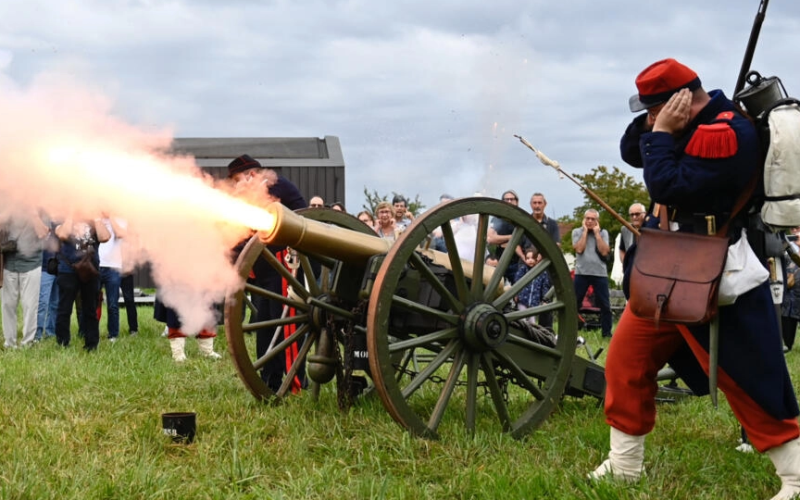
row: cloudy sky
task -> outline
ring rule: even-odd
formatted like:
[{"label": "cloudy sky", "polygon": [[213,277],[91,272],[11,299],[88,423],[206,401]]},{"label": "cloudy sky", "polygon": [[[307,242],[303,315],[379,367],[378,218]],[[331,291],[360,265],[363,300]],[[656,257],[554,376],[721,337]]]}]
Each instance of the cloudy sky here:
[{"label": "cloudy sky", "polygon": [[[512,187],[524,198],[539,190],[549,197],[548,215],[559,217],[581,202],[580,190],[539,163],[512,135],[520,134],[572,173],[585,173],[597,165],[620,166],[617,140],[632,116],[626,107],[636,73],[655,60],[673,56],[697,70],[706,87],[732,92],[760,0],[568,1],[401,1],[96,0],[6,0],[0,4],[0,86],[24,90],[43,74],[62,74],[111,99],[113,115],[145,131],[170,128],[175,137],[340,137],[347,167],[347,204],[355,212],[363,202],[363,188],[417,195],[430,207],[442,192],[464,197],[479,191],[493,197]],[[791,94],[800,95],[800,1],[771,0],[752,67],[765,75],[779,75]]]}]

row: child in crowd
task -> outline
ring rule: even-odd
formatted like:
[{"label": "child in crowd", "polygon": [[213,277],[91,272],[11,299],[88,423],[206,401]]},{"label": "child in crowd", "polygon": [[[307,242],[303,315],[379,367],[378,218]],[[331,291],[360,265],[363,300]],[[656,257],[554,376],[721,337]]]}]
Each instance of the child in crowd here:
[{"label": "child in crowd", "polygon": [[[547,272],[542,272],[520,291],[519,295],[516,298],[518,310],[523,310],[541,305],[546,294],[551,286],[550,280]],[[536,248],[532,247],[528,247],[525,252],[524,266],[520,266],[515,276],[515,282],[519,280],[533,267],[542,260],[542,256]],[[526,319],[532,324],[536,324],[536,316],[531,316]]]}]

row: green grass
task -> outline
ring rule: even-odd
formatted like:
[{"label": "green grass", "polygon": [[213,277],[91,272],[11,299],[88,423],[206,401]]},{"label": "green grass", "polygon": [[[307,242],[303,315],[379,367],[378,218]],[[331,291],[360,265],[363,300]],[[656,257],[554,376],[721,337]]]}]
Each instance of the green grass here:
[{"label": "green grass", "polygon": [[[141,307],[139,336],[124,335],[115,345],[105,340],[105,316],[101,323],[101,345],[96,353],[83,353],[79,338],[67,349],[60,349],[51,338],[32,348],[0,353],[0,499],[80,498],[149,498],[324,499],[363,498],[524,499],[768,499],[780,485],[766,456],[736,452],[739,426],[724,403],[715,411],[708,398],[695,398],[671,405],[660,405],[656,430],[647,438],[646,461],[649,476],[637,484],[587,484],[584,475],[604,459],[608,445],[608,430],[597,400],[566,398],[539,430],[522,440],[480,428],[474,437],[455,430],[432,442],[413,437],[397,426],[376,398],[362,401],[346,415],[337,409],[334,384],[325,386],[317,403],[308,394],[292,397],[279,406],[257,403],[238,380],[221,333],[215,345],[224,358],[218,361],[199,358],[194,340],[187,341],[188,361],[179,366],[171,360],[168,341],[160,336],[162,325],[152,320],[152,308]],[[169,411],[197,411],[198,430],[194,445],[173,444],[161,431],[160,414]],[[586,336],[594,349],[608,344],[595,331]],[[794,378],[800,377],[800,362],[794,352],[788,357]],[[122,332],[126,332],[126,320],[121,310]]]}]

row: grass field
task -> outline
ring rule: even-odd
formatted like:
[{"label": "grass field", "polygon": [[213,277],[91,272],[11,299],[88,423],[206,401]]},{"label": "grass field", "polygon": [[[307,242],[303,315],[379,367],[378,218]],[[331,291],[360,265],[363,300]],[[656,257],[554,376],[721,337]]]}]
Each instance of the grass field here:
[{"label": "grass field", "polygon": [[[152,320],[152,308],[141,307],[139,336],[127,337],[125,316],[121,310],[122,339],[112,345],[105,337],[105,317],[101,325],[101,342],[98,352],[84,353],[79,338],[67,349],[58,348],[52,338],[28,349],[0,352],[0,499],[78,498],[141,499],[223,498],[252,499],[432,498],[481,499],[764,499],[776,493],[780,485],[766,456],[736,452],[739,427],[723,400],[717,411],[706,397],[660,406],[657,430],[647,438],[646,461],[649,476],[636,484],[586,484],[585,474],[605,459],[609,433],[596,399],[566,398],[538,431],[521,440],[480,427],[474,437],[456,430],[433,442],[412,437],[392,421],[377,398],[363,400],[346,415],[337,409],[334,384],[325,385],[318,403],[307,394],[290,397],[280,406],[257,403],[240,382],[226,349],[223,330],[215,343],[224,359],[216,361],[200,358],[194,341],[187,342],[188,361],[178,366],[170,358],[168,341],[160,336],[162,325]],[[173,444],[161,431],[160,414],[169,411],[196,411],[199,430],[192,445]],[[790,353],[788,359],[795,380],[800,379],[798,354]],[[594,349],[608,344],[595,331],[587,336]]]}]

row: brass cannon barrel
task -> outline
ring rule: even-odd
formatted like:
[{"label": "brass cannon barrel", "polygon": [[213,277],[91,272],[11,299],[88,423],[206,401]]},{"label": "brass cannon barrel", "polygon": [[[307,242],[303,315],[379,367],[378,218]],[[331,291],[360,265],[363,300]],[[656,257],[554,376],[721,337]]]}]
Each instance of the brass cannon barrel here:
[{"label": "brass cannon barrel", "polygon": [[[287,246],[305,252],[328,256],[349,263],[365,263],[370,257],[387,253],[392,243],[376,235],[363,234],[356,231],[306,218],[294,212],[278,202],[274,202],[265,208],[274,218],[273,228],[259,230],[257,234],[260,241],[266,245]],[[420,252],[435,263],[451,270],[452,265],[446,253],[427,249]],[[467,278],[472,278],[472,263],[461,258],[462,267]],[[489,283],[494,269],[487,265],[484,269],[484,283]],[[501,282],[498,292],[503,291]]]},{"label": "brass cannon barrel", "polygon": [[259,240],[266,245],[287,246],[302,251],[325,255],[348,263],[362,263],[367,261],[370,257],[388,252],[391,243],[379,237],[361,233],[340,227],[309,219],[297,214],[278,202],[274,202],[265,208],[274,218],[274,225],[272,229],[258,231]]}]

